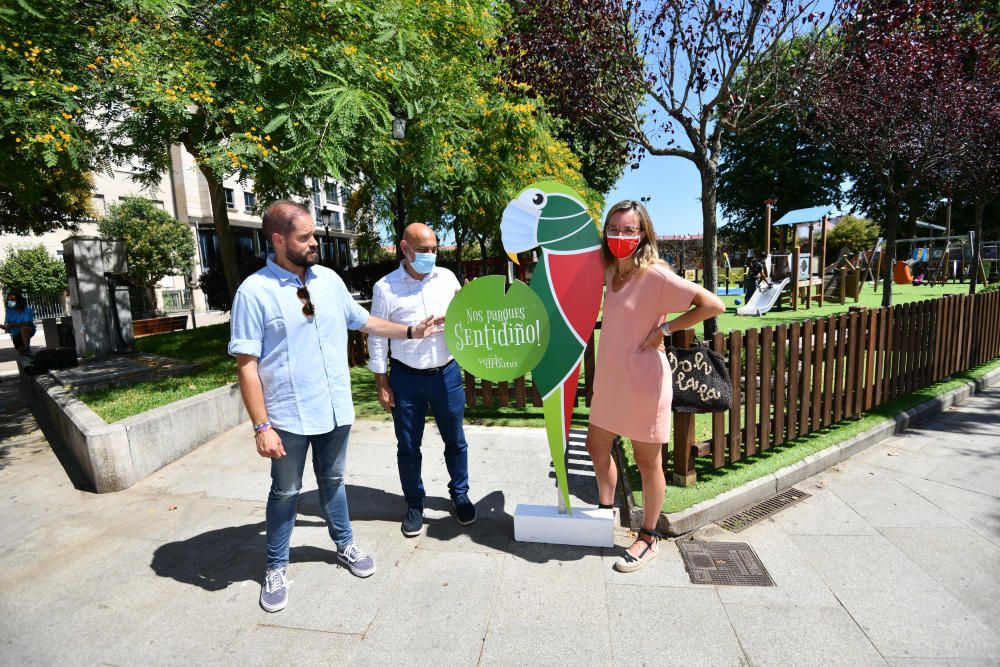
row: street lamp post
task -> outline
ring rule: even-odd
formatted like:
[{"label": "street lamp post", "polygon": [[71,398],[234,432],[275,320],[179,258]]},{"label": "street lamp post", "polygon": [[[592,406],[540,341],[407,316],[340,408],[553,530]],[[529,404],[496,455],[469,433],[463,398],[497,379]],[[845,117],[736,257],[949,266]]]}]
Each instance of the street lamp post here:
[{"label": "street lamp post", "polygon": [[[402,239],[405,211],[403,191],[399,175],[397,175],[395,183],[395,213],[396,249],[397,259],[401,258],[401,249],[398,242]],[[392,122],[392,139],[402,142],[405,138],[407,119],[400,114],[395,117]]]}]

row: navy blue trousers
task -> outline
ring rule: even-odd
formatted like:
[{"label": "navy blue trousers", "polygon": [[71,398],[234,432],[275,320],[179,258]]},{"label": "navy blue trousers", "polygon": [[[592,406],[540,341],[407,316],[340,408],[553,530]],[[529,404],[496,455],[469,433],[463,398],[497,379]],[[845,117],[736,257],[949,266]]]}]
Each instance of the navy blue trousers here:
[{"label": "navy blue trousers", "polygon": [[465,398],[461,369],[457,363],[452,362],[439,373],[431,375],[417,375],[395,366],[389,372],[389,385],[394,394],[395,406],[392,411],[397,442],[397,460],[401,486],[408,506],[422,508],[425,491],[421,476],[421,447],[428,404],[445,444],[444,458],[450,476],[449,491],[452,500],[469,492],[467,446],[463,426]]}]

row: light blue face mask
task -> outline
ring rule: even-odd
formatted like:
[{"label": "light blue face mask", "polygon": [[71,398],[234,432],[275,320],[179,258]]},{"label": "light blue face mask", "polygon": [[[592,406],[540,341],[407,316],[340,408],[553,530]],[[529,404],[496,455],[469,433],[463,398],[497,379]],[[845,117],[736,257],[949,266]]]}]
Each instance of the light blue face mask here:
[{"label": "light blue face mask", "polygon": [[436,253],[423,253],[417,252],[414,259],[411,263],[413,270],[420,274],[429,274],[434,269],[436,262]]},{"label": "light blue face mask", "polygon": [[8,309],[15,309],[17,304],[16,301],[10,300],[12,301],[7,301],[6,305]]}]

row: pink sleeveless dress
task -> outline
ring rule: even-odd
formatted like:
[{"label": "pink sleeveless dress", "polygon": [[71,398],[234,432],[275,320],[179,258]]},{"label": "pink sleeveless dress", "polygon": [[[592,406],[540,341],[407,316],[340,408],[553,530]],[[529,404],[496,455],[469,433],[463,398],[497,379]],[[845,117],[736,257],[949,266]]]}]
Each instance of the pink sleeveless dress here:
[{"label": "pink sleeveless dress", "polygon": [[611,273],[607,272],[601,332],[597,348],[596,373],[589,422],[618,435],[643,442],[666,443],[670,438],[672,388],[671,373],[662,344],[657,348],[638,349],[653,328],[667,320],[667,314],[685,312],[690,308],[699,286],[676,275],[663,264],[655,264],[641,275],[635,276],[616,293],[612,287]]}]

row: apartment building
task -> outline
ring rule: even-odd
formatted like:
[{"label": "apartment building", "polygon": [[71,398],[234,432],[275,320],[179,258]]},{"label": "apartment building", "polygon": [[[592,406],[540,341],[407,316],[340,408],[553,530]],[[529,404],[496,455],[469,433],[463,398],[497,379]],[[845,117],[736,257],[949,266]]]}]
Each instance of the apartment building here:
[{"label": "apartment building", "polygon": [[[207,182],[198,170],[193,157],[179,144],[171,148],[171,168],[156,187],[144,187],[135,181],[136,170],[129,165],[116,165],[111,173],[94,173],[93,209],[98,217],[105,215],[112,205],[130,197],[144,197],[191,227],[196,243],[196,255],[190,290],[183,276],[169,276],[163,279],[156,290],[158,310],[168,311],[195,310],[202,313],[209,307],[197,286],[200,275],[220,265],[219,241],[215,231]],[[321,263],[332,268],[347,268],[357,264],[356,235],[344,216],[348,193],[343,184],[327,178],[312,178],[305,185],[311,191],[309,200],[316,222],[316,236],[320,246]],[[230,224],[238,257],[263,256],[268,248],[261,230],[261,218],[256,212],[258,203],[252,182],[229,178],[223,183]],[[62,256],[62,241],[73,233],[59,230],[36,236],[0,235],[0,257],[5,257],[9,249],[41,244],[54,256]],[[78,236],[98,236],[97,221],[89,220],[80,222]]]}]

